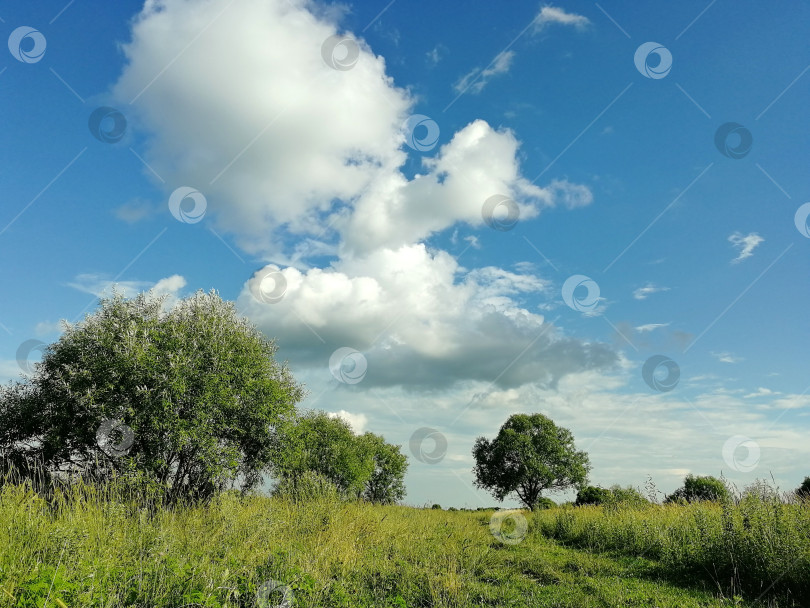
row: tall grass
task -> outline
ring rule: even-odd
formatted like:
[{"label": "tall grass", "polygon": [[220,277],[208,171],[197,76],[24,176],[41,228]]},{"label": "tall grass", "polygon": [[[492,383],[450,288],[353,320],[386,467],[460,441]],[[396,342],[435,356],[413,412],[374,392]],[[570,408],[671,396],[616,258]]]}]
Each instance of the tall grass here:
[{"label": "tall grass", "polygon": [[381,507],[359,502],[342,502],[325,496],[303,505],[287,500],[225,492],[207,504],[148,509],[118,493],[80,485],[56,492],[48,502],[26,485],[7,484],[0,489],[0,606],[55,606],[207,606],[256,606],[257,591],[265,581],[275,580],[291,588],[298,606],[461,606],[469,604],[468,583],[487,569],[491,544],[496,544],[488,529],[488,513],[452,526],[446,524],[453,514],[405,507]]},{"label": "tall grass", "polygon": [[[719,577],[726,559],[740,581],[771,576],[790,550],[805,560],[780,581],[780,588],[802,593],[807,579],[807,515],[795,505],[764,509],[760,501],[738,505],[729,519],[719,507],[703,505],[638,509],[557,509],[536,513],[522,512],[529,524],[526,538],[515,544],[501,543],[490,530],[491,511],[465,512],[348,502],[328,493],[302,500],[225,492],[204,504],[165,504],[126,485],[62,484],[42,497],[28,484],[6,484],[0,487],[0,608],[132,607],[167,608],[286,606],[278,589],[261,605],[257,593],[271,580],[291,589],[295,607],[332,608],[377,607],[381,608],[499,606],[545,606],[559,608],[654,606],[661,608],[694,608],[766,605],[753,602],[744,603],[702,586],[669,580],[657,564],[648,560],[616,559],[561,547],[543,534],[598,549],[615,549],[661,559],[674,568],[702,568],[711,562],[713,575]],[[732,558],[708,559],[711,554],[726,551]],[[779,607],[808,605],[780,600]],[[793,526],[793,545],[785,544]]]},{"label": "tall grass", "polygon": [[763,484],[758,484],[733,500],[722,503],[701,502],[684,505],[660,505],[651,503],[646,506],[583,507],[559,509],[538,514],[534,520],[544,535],[557,540],[598,551],[611,551],[634,556],[644,556],[659,560],[666,568],[685,577],[697,577],[714,582],[725,593],[745,593],[750,596],[781,596],[804,606],[810,605],[810,503],[787,499]]}]

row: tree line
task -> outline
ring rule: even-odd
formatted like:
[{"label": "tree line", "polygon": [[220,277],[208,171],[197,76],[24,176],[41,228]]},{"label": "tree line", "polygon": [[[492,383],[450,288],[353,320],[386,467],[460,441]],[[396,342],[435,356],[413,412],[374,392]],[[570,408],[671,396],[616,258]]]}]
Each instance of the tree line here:
[{"label": "tree line", "polygon": [[[199,292],[166,308],[165,298],[143,293],[129,300],[118,294],[101,299],[97,310],[75,325],[66,324],[58,341],[46,347],[33,375],[0,388],[0,482],[10,476],[29,480],[41,489],[78,479],[94,483],[117,479],[171,502],[206,500],[224,490],[253,491],[268,474],[276,480],[275,492],[296,499],[325,493],[387,505],[402,500],[406,493],[404,478],[409,463],[398,446],[373,433],[355,434],[346,421],[322,411],[301,411],[296,407],[307,391],[293,377],[287,365],[276,361],[277,345],[214,292]],[[608,489],[587,485],[591,465],[587,453],[576,449],[572,433],[540,413],[511,415],[492,440],[479,436],[473,447],[475,484],[501,501],[514,496],[528,509],[547,508],[556,504],[543,493],[577,488],[576,505],[647,501],[637,489],[614,486]],[[729,490],[720,479],[690,476],[666,501],[724,500]],[[796,491],[799,496],[810,496],[810,477]]]}]

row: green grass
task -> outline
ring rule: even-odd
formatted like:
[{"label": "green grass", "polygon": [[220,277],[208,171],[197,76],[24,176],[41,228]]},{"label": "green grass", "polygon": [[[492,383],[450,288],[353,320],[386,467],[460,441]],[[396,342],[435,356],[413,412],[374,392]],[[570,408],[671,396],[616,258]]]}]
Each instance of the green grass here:
[{"label": "green grass", "polygon": [[[157,510],[154,515],[131,504],[79,491],[71,500],[59,499],[52,506],[23,486],[6,485],[0,491],[0,607],[91,606],[195,607],[256,606],[256,589],[270,578],[292,587],[295,607],[460,607],[465,606],[622,607],[676,608],[768,605],[786,607],[789,603],[759,604],[721,596],[715,584],[696,577],[685,581],[669,564],[670,554],[652,551],[639,531],[623,537],[609,536],[627,527],[651,530],[689,520],[689,506],[651,512],[646,529],[635,513],[602,513],[598,509],[556,510],[525,515],[529,527],[525,538],[514,544],[503,543],[490,532],[491,512],[457,512],[321,500],[303,505],[259,496],[242,498],[225,493],[209,505]],[[620,548],[623,538],[637,538],[628,554],[602,553],[562,545],[548,537],[570,512],[575,522],[559,530],[567,543],[579,538],[580,547],[590,544],[601,551]],[[603,521],[602,533],[587,527]],[[599,545],[600,533],[613,539]],[[273,596],[268,605],[280,603],[280,596]],[[645,557],[629,555],[645,548]]]},{"label": "green grass", "polygon": [[651,504],[638,508],[617,508],[585,507],[553,510],[537,515],[534,525],[546,536],[571,546],[598,552],[611,552],[631,556],[642,556],[656,560],[666,571],[683,580],[703,580],[727,594],[744,594],[748,597],[780,597],[783,605],[810,606],[810,503],[786,502],[774,493],[753,492],[740,499],[722,504],[698,503],[684,506]]}]

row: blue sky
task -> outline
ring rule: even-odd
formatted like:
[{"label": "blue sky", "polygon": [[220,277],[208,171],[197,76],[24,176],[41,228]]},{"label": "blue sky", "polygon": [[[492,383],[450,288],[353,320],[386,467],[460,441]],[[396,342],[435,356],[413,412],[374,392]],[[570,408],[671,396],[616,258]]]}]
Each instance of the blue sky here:
[{"label": "blue sky", "polygon": [[[592,483],[641,485],[648,474],[667,493],[688,473],[722,475],[741,486],[771,474],[784,489],[796,487],[806,473],[810,377],[806,373],[810,250],[803,204],[808,201],[810,54],[805,43],[810,7],[798,1],[773,6],[747,1],[551,4],[468,2],[466,6],[371,2],[332,4],[250,0],[120,1],[103,13],[85,2],[13,3],[0,8],[0,30],[9,43],[0,56],[0,110],[4,119],[0,182],[0,241],[6,297],[0,303],[0,375],[6,382],[22,373],[17,351],[27,340],[57,340],[60,319],[76,322],[114,282],[130,294],[153,288],[174,298],[214,288],[281,345],[279,354],[311,391],[303,406],[327,409],[402,446],[411,458],[407,502],[465,506],[493,505],[493,498],[472,486],[472,444],[478,435],[492,436],[512,412],[542,412],[569,429],[592,460]],[[665,363],[645,382],[643,364],[658,354]],[[488,200],[495,213],[495,230],[482,216]],[[89,124],[98,107],[106,120]],[[507,208],[519,216],[504,225]]]}]

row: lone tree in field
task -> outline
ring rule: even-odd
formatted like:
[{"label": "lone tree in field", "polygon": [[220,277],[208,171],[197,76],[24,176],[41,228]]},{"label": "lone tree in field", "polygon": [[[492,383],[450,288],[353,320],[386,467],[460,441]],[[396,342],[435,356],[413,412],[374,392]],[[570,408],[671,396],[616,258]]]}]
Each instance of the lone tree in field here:
[{"label": "lone tree in field", "polygon": [[68,325],[58,342],[49,345],[30,379],[0,388],[0,456],[22,468],[36,461],[51,476],[57,472],[99,481],[121,473],[156,485],[167,499],[204,499],[227,487],[253,488],[268,467],[276,438],[274,428],[293,416],[303,391],[285,366],[273,360],[277,347],[215,293],[198,292],[165,311],[162,299],[144,293],[129,300],[118,294],[100,301],[99,309],[77,325]]},{"label": "lone tree in field", "polygon": [[473,470],[478,488],[489,490],[500,502],[514,492],[528,509],[536,507],[543,491],[560,491],[574,486],[579,487],[586,483],[590,466],[587,453],[575,450],[573,436],[569,430],[555,425],[552,420],[541,414],[514,414],[504,423],[495,439],[490,441],[483,437],[477,439],[472,451],[476,464]]}]

